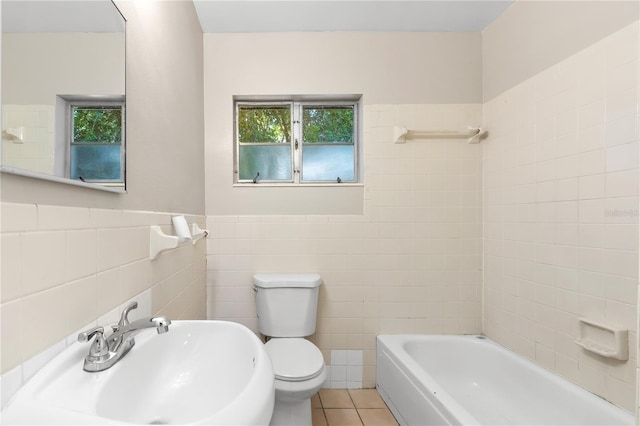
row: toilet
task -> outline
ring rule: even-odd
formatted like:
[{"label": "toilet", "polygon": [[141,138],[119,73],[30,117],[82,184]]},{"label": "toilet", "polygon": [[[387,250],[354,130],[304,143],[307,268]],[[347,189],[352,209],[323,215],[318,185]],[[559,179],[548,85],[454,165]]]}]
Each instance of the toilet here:
[{"label": "toilet", "polygon": [[276,400],[271,425],[312,425],[311,398],[322,387],[327,375],[322,353],[314,344],[303,337],[314,334],[316,326],[317,308],[319,287],[322,281],[319,274],[257,274],[253,276],[259,332],[270,339],[264,346],[272,361],[275,377]]}]

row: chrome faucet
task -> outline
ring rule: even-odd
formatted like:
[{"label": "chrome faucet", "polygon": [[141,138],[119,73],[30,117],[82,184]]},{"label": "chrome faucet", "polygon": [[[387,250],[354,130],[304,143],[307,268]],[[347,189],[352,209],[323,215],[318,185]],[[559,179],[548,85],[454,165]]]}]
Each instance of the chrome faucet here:
[{"label": "chrome faucet", "polygon": [[104,328],[99,326],[78,334],[78,342],[89,342],[95,335],[95,339],[91,345],[88,355],[85,357],[83,369],[89,372],[96,372],[106,370],[114,365],[128,353],[135,343],[134,336],[140,332],[150,328],[156,328],[157,334],[163,334],[167,332],[171,323],[169,319],[163,316],[143,318],[132,322],[128,321],[128,315],[130,311],[137,308],[138,304],[134,301],[123,310],[120,320],[117,325],[111,326],[113,333],[107,337],[104,336]]}]

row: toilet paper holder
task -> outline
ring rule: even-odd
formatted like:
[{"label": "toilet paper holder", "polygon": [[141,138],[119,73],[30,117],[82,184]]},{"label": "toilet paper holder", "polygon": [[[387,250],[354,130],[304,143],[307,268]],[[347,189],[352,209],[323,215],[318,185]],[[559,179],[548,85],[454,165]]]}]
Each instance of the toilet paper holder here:
[{"label": "toilet paper holder", "polygon": [[[189,243],[194,245],[200,240],[207,237],[210,233],[205,229],[201,229],[197,223],[192,223],[190,230],[188,229],[180,228],[181,219],[178,219],[178,227],[175,226],[177,235],[166,234],[160,226],[155,225],[150,227],[150,239],[149,258],[152,260],[156,259],[162,252],[177,248],[181,245]],[[187,232],[191,235],[189,237],[185,236]],[[185,218],[182,216],[175,216],[180,217]],[[186,226],[186,219],[184,223]]]}]

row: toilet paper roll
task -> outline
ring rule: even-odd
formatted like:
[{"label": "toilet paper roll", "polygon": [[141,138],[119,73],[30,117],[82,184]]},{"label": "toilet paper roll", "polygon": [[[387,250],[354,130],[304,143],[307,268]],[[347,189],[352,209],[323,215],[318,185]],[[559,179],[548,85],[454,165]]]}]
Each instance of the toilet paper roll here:
[{"label": "toilet paper roll", "polygon": [[184,242],[192,240],[192,236],[187,222],[184,216],[176,216],[172,217],[172,221],[176,234],[179,238],[179,242]]}]

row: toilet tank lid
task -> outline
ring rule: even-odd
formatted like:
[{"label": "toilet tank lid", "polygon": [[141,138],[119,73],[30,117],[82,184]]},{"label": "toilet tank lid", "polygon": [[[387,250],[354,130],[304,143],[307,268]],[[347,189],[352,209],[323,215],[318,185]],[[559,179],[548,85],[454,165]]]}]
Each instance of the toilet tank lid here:
[{"label": "toilet tank lid", "polygon": [[270,274],[256,274],[253,276],[253,280],[256,287],[265,288],[293,287],[304,288],[314,288],[319,286],[322,282],[321,275],[312,273],[306,274]]}]

